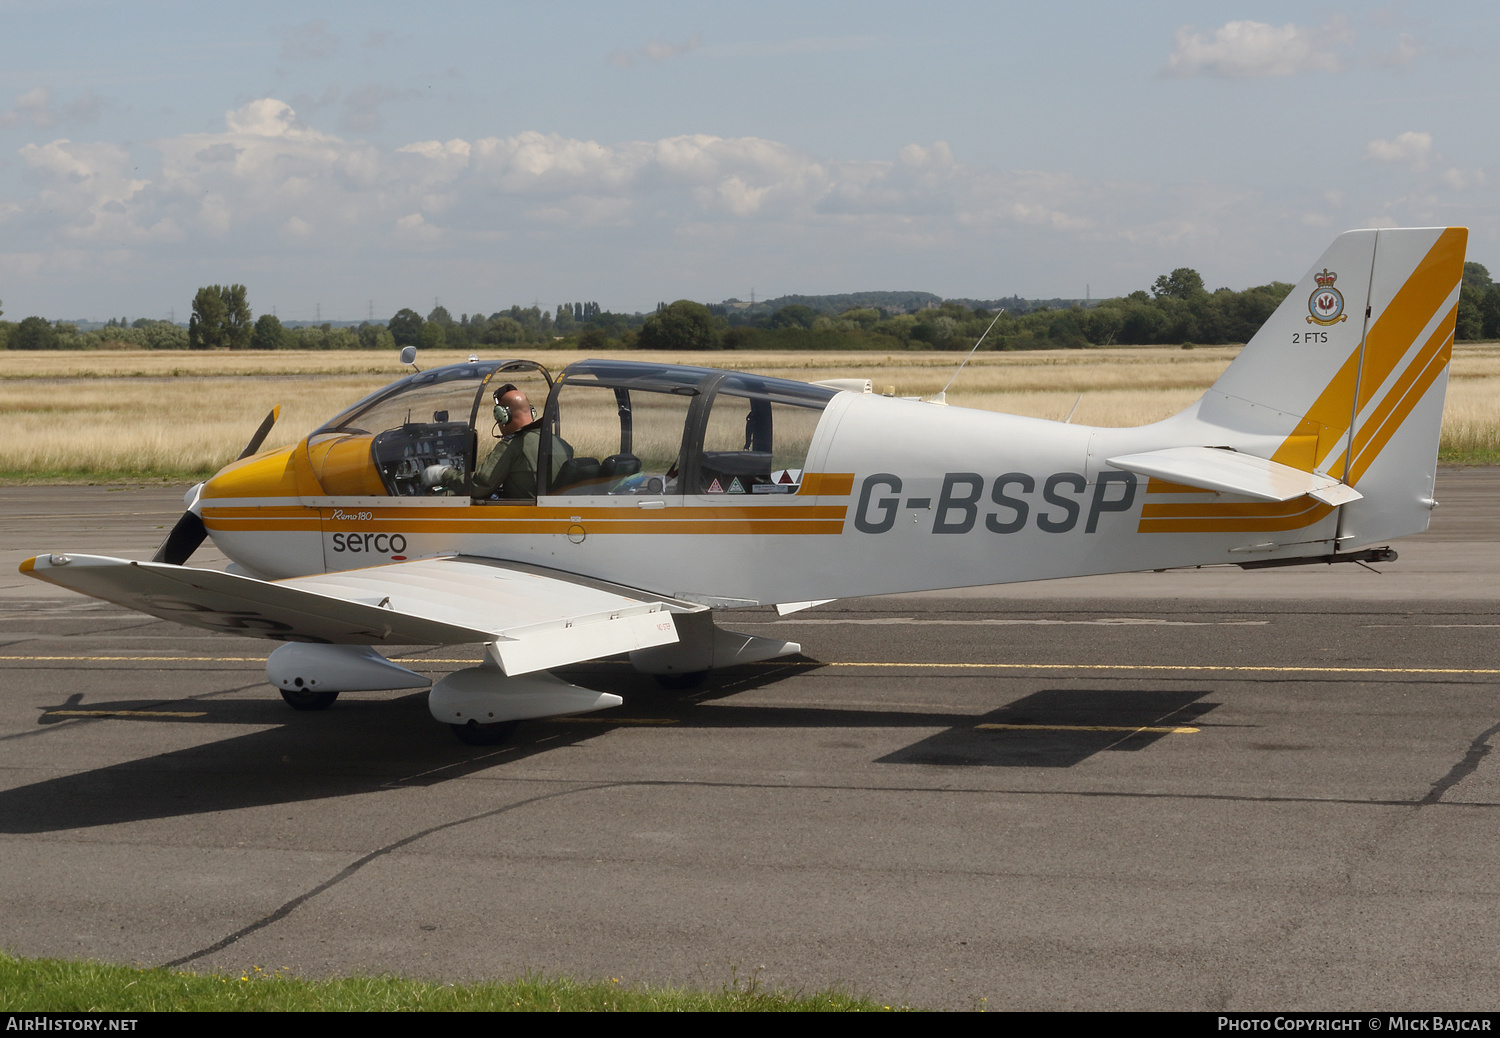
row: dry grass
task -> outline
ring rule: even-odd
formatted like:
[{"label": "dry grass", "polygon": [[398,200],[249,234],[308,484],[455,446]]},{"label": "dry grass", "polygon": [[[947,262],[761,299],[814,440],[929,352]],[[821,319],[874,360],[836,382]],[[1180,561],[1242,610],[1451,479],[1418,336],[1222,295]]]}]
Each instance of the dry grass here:
[{"label": "dry grass", "polygon": [[343,407],[390,380],[383,376],[331,377],[308,380],[255,378],[109,379],[0,381],[0,436],[7,445],[2,469],[13,478],[29,473],[59,476],[116,473],[174,476],[209,475],[239,454],[261,419],[275,405],[282,404],[282,417],[265,443],[266,449],[297,441]]},{"label": "dry grass", "polygon": [[[0,383],[0,442],[7,444],[0,473],[11,479],[64,479],[130,475],[180,478],[211,473],[238,453],[262,416],[275,404],[283,405],[282,419],[265,444],[272,447],[296,441],[351,402],[400,376],[404,370],[385,352],[172,353],[123,351],[103,353],[7,353]],[[949,404],[1055,419],[1064,418],[1079,400],[1075,423],[1108,426],[1142,425],[1177,412],[1195,400],[1237,354],[1237,348],[1149,348],[977,354],[948,392]],[[628,354],[632,358],[742,369],[804,380],[846,377],[871,377],[878,389],[893,385],[898,395],[931,396],[949,380],[961,356],[949,353],[738,353]],[[1444,458],[1491,461],[1500,458],[1500,343],[1456,348],[1442,438]],[[527,352],[556,371],[581,355],[571,351]],[[423,354],[423,368],[466,358],[467,353]]]}]

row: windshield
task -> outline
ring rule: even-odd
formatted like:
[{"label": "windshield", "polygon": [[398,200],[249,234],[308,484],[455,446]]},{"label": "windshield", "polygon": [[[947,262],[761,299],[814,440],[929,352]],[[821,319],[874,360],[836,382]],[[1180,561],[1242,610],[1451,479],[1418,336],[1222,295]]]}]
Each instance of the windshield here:
[{"label": "windshield", "polygon": [[384,496],[428,496],[453,494],[453,488],[423,475],[436,466],[464,475],[472,470],[478,453],[487,453],[493,437],[484,435],[485,446],[480,450],[478,430],[489,430],[493,423],[493,406],[485,406],[496,389],[513,381],[540,380],[540,395],[545,395],[550,381],[545,369],[531,361],[489,361],[445,366],[413,374],[363,399],[312,433],[307,442],[313,469],[325,491],[331,495]]}]

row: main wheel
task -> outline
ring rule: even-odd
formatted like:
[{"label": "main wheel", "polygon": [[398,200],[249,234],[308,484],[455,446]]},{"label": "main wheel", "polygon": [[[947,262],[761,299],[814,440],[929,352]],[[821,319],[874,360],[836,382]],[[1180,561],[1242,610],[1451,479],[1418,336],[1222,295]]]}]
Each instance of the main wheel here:
[{"label": "main wheel", "polygon": [[450,726],[455,736],[464,744],[476,746],[490,746],[499,745],[507,741],[515,731],[520,722],[513,720],[486,724],[471,721],[465,724],[454,724]]},{"label": "main wheel", "polygon": [[333,704],[339,695],[338,691],[317,690],[306,688],[287,689],[283,687],[281,694],[287,704],[295,709],[305,711],[314,711],[327,709]]}]

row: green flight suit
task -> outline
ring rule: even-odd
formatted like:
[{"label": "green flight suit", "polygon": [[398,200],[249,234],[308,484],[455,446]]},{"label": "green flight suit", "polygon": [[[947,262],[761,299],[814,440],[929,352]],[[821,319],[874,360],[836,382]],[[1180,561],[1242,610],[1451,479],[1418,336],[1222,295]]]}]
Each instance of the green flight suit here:
[{"label": "green flight suit", "polygon": [[[537,476],[541,426],[537,421],[520,430],[492,450],[475,471],[470,492],[474,498],[487,498],[497,493],[501,499],[534,499],[537,495]],[[555,439],[549,468],[554,479],[571,452],[559,439]]]}]

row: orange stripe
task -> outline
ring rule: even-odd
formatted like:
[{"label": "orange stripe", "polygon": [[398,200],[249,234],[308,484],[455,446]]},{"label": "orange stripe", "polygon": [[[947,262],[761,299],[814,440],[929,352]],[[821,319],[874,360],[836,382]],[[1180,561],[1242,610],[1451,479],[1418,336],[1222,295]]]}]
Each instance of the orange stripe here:
[{"label": "orange stripe", "polygon": [[1347,430],[1352,412],[1354,387],[1359,365],[1359,349],[1356,347],[1292,432],[1273,454],[1270,460],[1278,463],[1300,468],[1299,462],[1305,463],[1305,449],[1300,438],[1310,436],[1318,438],[1320,442],[1336,443]]},{"label": "orange stripe", "polygon": [[[590,519],[576,524],[568,520],[539,520],[432,521],[401,524],[360,524],[360,532],[384,532],[470,535],[563,534],[577,524],[592,534],[697,534],[730,535],[747,534],[770,535],[839,534],[843,528],[843,519],[734,519],[706,520],[661,518],[620,520]],[[224,521],[205,519],[205,525],[213,532],[318,532],[323,528],[316,521],[285,519],[245,519]]]},{"label": "orange stripe", "polygon": [[318,532],[322,528],[320,523],[316,518],[309,520],[301,519],[232,520],[226,521],[204,518],[205,527],[210,531],[231,532],[256,531],[305,531]]},{"label": "orange stripe", "polygon": [[[1428,371],[1435,362],[1440,368],[1448,363],[1451,353],[1452,334],[1456,319],[1456,306],[1440,323],[1429,340],[1357,430],[1354,439],[1355,466],[1360,466],[1361,473],[1373,460],[1373,456],[1361,463],[1361,456],[1367,454],[1373,442],[1385,430],[1385,436],[1379,440],[1382,447],[1389,440],[1414,405],[1414,401],[1396,414],[1414,386],[1423,378],[1429,386],[1437,374]],[[1387,424],[1394,418],[1395,424],[1386,429]]]},{"label": "orange stripe", "polygon": [[1148,503],[1143,507],[1142,518],[1261,518],[1287,516],[1299,514],[1307,510],[1307,505],[1302,496],[1288,501],[1267,502],[1261,501],[1247,501]]},{"label": "orange stripe", "polygon": [[1447,228],[1385,309],[1380,320],[1372,327],[1366,341],[1365,360],[1360,380],[1359,401],[1367,401],[1389,377],[1418,336],[1461,280],[1467,234],[1464,228]]},{"label": "orange stripe", "polygon": [[1389,441],[1399,430],[1411,412],[1447,367],[1449,360],[1447,349],[1431,359],[1402,399],[1390,419],[1371,437],[1368,448],[1356,456],[1349,481],[1352,486],[1374,462]]},{"label": "orange stripe", "polygon": [[1298,529],[1311,525],[1324,518],[1333,511],[1334,507],[1307,499],[1311,506],[1293,515],[1263,518],[1242,518],[1222,517],[1210,518],[1142,519],[1137,532],[1168,533],[1202,533],[1280,531]]},{"label": "orange stripe", "polygon": [[855,473],[805,473],[800,492],[804,494],[816,494],[824,496],[846,496],[851,494]]},{"label": "orange stripe", "polygon": [[[1357,375],[1360,400],[1367,399],[1385,382],[1417,336],[1446,299],[1461,276],[1467,236],[1465,228],[1447,228],[1385,308],[1366,336],[1363,370],[1357,346],[1284,443],[1273,454],[1271,460],[1298,468],[1297,436],[1320,435],[1321,443],[1344,439],[1353,416]],[[1327,465],[1324,470],[1339,476],[1338,465]]]},{"label": "orange stripe", "polygon": [[[205,487],[204,498],[251,498],[269,500],[302,497],[332,497],[337,495],[326,492],[312,480],[310,464],[302,457],[306,452],[298,452],[299,446],[284,448],[276,456],[284,461],[289,455],[288,468],[295,469],[300,462],[308,471],[293,473],[297,480],[295,488],[291,479],[274,485],[257,475],[256,480],[245,482],[243,486],[223,484]],[[852,492],[855,473],[805,473],[798,494],[781,496],[805,498],[812,495],[829,496],[849,496]],[[366,494],[349,496],[376,497],[382,496]],[[487,505],[483,507],[514,507],[518,506]],[[256,461],[265,461],[267,456],[259,456]],[[255,490],[254,493],[241,492],[245,489]],[[257,481],[265,485],[256,485]]]},{"label": "orange stripe", "polygon": [[1148,477],[1147,494],[1165,493],[1180,494],[1213,494],[1215,491],[1172,482],[1155,477]]},{"label": "orange stripe", "polygon": [[201,510],[202,517],[206,519],[210,517],[223,518],[252,517],[296,517],[311,516],[316,518],[318,514],[317,509],[302,506],[226,507],[205,506]]},{"label": "orange stripe", "polygon": [[721,535],[812,535],[842,534],[843,520],[833,522],[813,520],[769,523],[753,521],[707,522],[687,522],[641,521],[630,523],[609,523],[602,530],[598,524],[585,525],[585,529],[590,533],[627,534],[698,534]]},{"label": "orange stripe", "polygon": [[[1460,280],[1468,233],[1465,228],[1446,228],[1391,300],[1365,337],[1363,366],[1356,348],[1270,460],[1306,470],[1305,437],[1318,436],[1321,444],[1346,440],[1357,400],[1368,400],[1388,380],[1412,345]],[[1364,423],[1354,432],[1354,463],[1350,465],[1347,481],[1352,486],[1371,465],[1449,363],[1456,310],[1450,312]],[[1138,532],[1242,532],[1292,529],[1314,524],[1332,511],[1332,507],[1315,502],[1308,508],[1301,498],[1284,504],[1299,506],[1299,512],[1276,518],[1251,518],[1255,506],[1226,502],[1221,508],[1209,503],[1197,509],[1202,518],[1191,518],[1193,505],[1145,505]],[[1347,447],[1322,468],[1326,471],[1342,475]]]},{"label": "orange stripe", "polygon": [[[379,524],[425,522],[464,523],[527,519],[573,520],[576,516],[586,521],[613,520],[639,516],[642,510],[630,507],[589,509],[525,506],[456,506],[452,511],[427,508],[386,508],[375,506],[350,506],[346,511],[369,512],[370,519],[334,519],[331,514],[336,509],[321,505],[318,509],[295,507],[265,507],[203,508],[203,517],[224,520],[272,518],[301,518],[311,512],[330,522],[348,522],[362,529]],[[769,504],[765,506],[692,506],[663,509],[651,518],[730,519],[844,519],[848,506],[832,505],[777,506]]]}]

